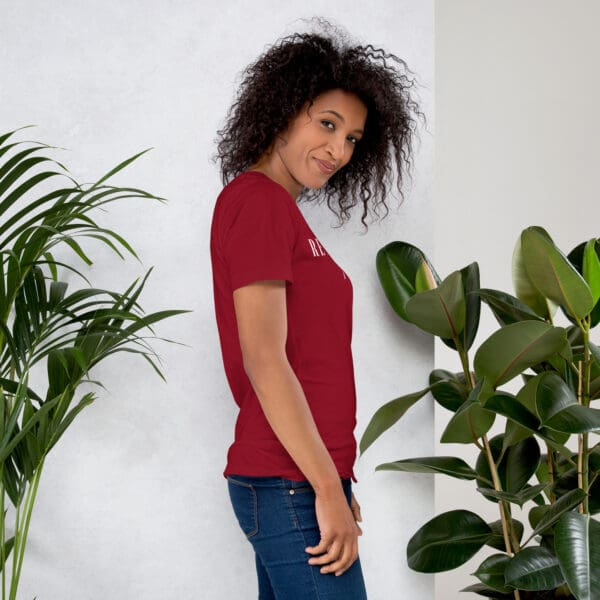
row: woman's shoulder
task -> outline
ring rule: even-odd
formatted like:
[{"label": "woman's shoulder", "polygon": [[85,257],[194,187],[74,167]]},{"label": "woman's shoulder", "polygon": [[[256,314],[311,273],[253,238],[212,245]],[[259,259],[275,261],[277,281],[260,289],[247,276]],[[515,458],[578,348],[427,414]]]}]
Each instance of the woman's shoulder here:
[{"label": "woman's shoulder", "polygon": [[279,184],[260,171],[245,171],[234,178],[223,188],[217,200],[217,209],[231,215],[241,210],[253,210],[279,213],[283,211],[291,215],[295,219],[298,208],[290,194]]},{"label": "woman's shoulder", "polygon": [[250,192],[255,194],[279,197],[288,196],[290,200],[293,200],[287,191],[279,184],[260,171],[252,170],[242,172],[230,181],[223,189],[220,196],[247,196]]}]

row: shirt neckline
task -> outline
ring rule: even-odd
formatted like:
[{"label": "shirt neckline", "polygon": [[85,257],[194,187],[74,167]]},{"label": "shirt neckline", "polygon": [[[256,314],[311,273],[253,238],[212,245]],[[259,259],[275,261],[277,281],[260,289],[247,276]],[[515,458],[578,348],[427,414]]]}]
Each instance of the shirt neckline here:
[{"label": "shirt neckline", "polygon": [[267,179],[268,181],[282,189],[292,202],[297,206],[297,202],[285,187],[276,181],[271,178],[263,172],[255,170],[248,170],[241,173],[240,176],[245,175],[257,175]]}]

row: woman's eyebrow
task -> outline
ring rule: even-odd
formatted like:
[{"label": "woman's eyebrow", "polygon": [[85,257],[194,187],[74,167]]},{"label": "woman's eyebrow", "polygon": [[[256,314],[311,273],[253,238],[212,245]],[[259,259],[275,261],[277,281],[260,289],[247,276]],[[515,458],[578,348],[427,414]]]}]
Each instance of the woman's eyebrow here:
[{"label": "woman's eyebrow", "polygon": [[[332,109],[325,109],[327,110],[320,111],[319,114],[328,113],[330,113],[334,115],[343,123],[345,123],[345,120],[341,114],[336,111]],[[361,129],[355,129],[354,132],[363,134],[365,132]]]}]

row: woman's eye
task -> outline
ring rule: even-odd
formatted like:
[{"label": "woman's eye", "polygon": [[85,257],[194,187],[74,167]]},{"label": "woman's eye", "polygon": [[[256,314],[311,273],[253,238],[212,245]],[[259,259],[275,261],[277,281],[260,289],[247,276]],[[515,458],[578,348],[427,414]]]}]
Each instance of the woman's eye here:
[{"label": "woman's eye", "polygon": [[320,122],[329,129],[334,130],[335,128],[334,124],[330,121],[324,120]]},{"label": "woman's eye", "polygon": [[358,141],[354,136],[348,136],[347,140],[348,139],[353,145],[356,145]]}]

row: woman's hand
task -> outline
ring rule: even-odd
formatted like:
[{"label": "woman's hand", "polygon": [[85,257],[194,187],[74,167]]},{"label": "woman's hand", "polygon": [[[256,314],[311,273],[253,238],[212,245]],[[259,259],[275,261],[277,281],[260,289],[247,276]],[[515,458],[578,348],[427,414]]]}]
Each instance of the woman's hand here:
[{"label": "woman's hand", "polygon": [[358,503],[352,494],[352,507],[348,505],[343,489],[340,487],[339,493],[332,495],[316,495],[315,508],[321,535],[320,543],[316,546],[306,548],[306,552],[320,556],[311,557],[308,562],[312,565],[324,565],[319,572],[324,574],[334,572],[337,577],[348,569],[358,557],[358,542],[357,537],[363,533],[356,521],[362,520]]},{"label": "woman's hand", "polygon": [[[354,492],[352,492],[351,501],[351,509],[354,516],[355,521],[359,522],[358,521],[362,522],[362,518],[360,510],[360,506],[358,502],[355,497]],[[362,529],[357,525],[359,532],[358,536],[363,534]]]}]

